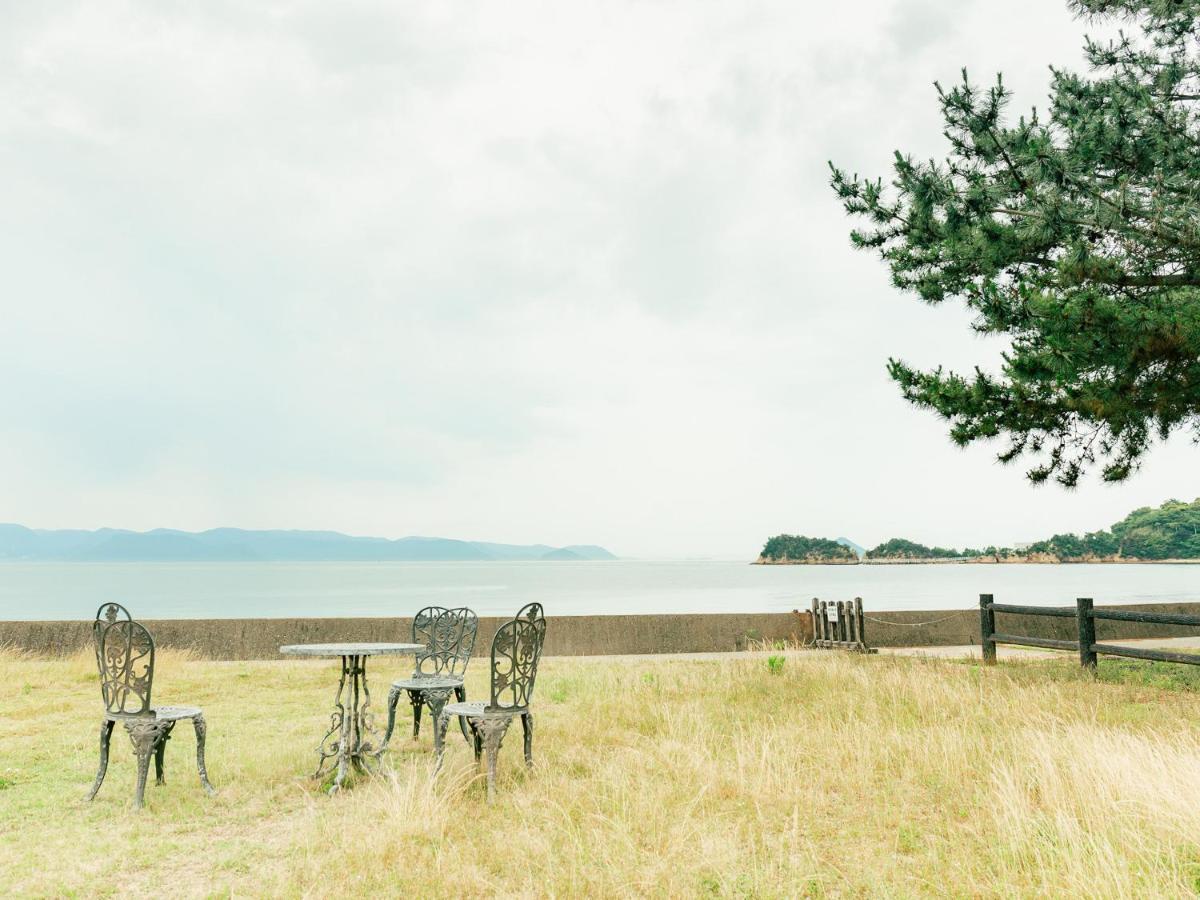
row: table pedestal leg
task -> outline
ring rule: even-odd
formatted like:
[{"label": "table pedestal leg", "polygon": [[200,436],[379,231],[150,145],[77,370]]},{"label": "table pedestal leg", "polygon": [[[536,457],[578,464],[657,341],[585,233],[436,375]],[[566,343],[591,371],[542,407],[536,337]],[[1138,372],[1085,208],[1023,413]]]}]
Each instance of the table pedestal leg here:
[{"label": "table pedestal leg", "polygon": [[319,759],[317,768],[313,773],[312,777],[317,780],[327,773],[327,762],[334,760],[333,766],[337,767],[344,743],[344,728],[346,721],[345,695],[347,671],[346,658],[343,657],[342,668],[333,711],[330,717],[330,726],[317,748]]},{"label": "table pedestal leg", "polygon": [[329,730],[317,749],[320,759],[314,778],[322,777],[331,769],[337,769],[329,793],[340,790],[351,767],[360,773],[371,774],[376,769],[384,747],[383,738],[375,726],[366,672],[366,655],[342,656],[341,673]]}]

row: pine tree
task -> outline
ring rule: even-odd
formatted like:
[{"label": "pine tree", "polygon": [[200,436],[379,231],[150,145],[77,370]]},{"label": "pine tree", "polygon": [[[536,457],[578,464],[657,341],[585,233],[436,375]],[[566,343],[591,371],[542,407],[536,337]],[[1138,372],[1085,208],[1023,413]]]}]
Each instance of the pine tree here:
[{"label": "pine tree", "polygon": [[1071,5],[1079,15],[1121,19],[1131,29],[1114,41],[1085,41],[1088,76],[1053,68],[1048,113],[1010,120],[1005,115],[1010,96],[999,77],[989,88],[976,85],[963,70],[962,82],[948,91],[937,85],[950,153],[946,160],[921,162],[897,153],[890,187],[833,168],[832,185],[849,213],[868,223],[851,233],[854,245],[876,251],[889,265],[895,285],[931,304],[960,300],[972,310],[976,332],[1007,336],[1009,347],[998,372],[919,371],[898,359],[889,360],[889,372],[909,401],[949,420],[951,437],[958,445],[1004,437],[1003,462],[1025,457],[1033,483],[1054,479],[1069,487],[1096,464],[1107,481],[1121,481],[1135,469],[1154,440],[1184,429],[1200,441],[1200,0],[1076,0]]}]

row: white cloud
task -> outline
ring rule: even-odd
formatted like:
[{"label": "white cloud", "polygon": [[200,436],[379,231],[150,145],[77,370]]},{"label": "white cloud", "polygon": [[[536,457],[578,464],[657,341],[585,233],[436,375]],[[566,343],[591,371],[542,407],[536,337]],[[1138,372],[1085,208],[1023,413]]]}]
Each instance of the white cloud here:
[{"label": "white cloud", "polygon": [[1108,523],[1134,505],[1198,493],[1188,446],[1158,451],[1148,471],[1124,487],[1033,491],[983,449],[953,450],[939,422],[904,405],[882,370],[888,355],[968,367],[996,350],[969,337],[961,310],[931,310],[893,292],[878,261],[848,249],[848,223],[828,191],[826,160],[885,174],[893,147],[929,156],[942,148],[932,80],[952,81],[964,62],[982,79],[1002,68],[1022,107],[1042,100],[1049,62],[1078,64],[1082,27],[1058,3],[879,2],[812,11],[790,3],[471,4],[53,5],[5,9],[0,22],[0,313],[0,518],[41,526],[296,526],[396,535],[416,532],[501,540],[598,541],[626,554],[751,554],[769,532],[846,533],[865,543],[901,533],[937,542],[1009,540]]}]

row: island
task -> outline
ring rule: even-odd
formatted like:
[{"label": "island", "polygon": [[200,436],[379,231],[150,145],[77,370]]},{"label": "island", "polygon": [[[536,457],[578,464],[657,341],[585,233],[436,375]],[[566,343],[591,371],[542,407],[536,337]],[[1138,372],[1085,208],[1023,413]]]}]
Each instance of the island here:
[{"label": "island", "polygon": [[850,547],[835,540],[783,534],[770,538],[755,563],[764,565],[785,564],[858,564],[859,555]]},{"label": "island", "polygon": [[766,542],[755,564],[770,565],[815,564],[897,564],[932,563],[986,564],[1021,563],[1200,563],[1200,498],[1191,503],[1170,499],[1158,507],[1145,507],[1135,510],[1109,528],[1083,534],[1064,533],[1023,545],[956,549],[937,546],[932,547],[904,538],[892,538],[863,553],[855,552],[849,540],[787,535],[777,535]]}]

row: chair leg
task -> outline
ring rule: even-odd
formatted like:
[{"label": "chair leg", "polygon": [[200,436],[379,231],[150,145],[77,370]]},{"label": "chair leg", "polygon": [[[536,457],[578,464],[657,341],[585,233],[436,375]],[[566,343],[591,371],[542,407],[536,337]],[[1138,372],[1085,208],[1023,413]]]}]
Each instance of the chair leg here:
[{"label": "chair leg", "polygon": [[435,750],[439,751],[444,745],[444,730],[442,720],[442,714],[451,694],[451,688],[437,688],[435,689],[425,689],[422,693],[424,701],[429,708],[434,731],[434,740]]},{"label": "chair leg", "polygon": [[394,730],[395,723],[396,709],[400,695],[404,689],[394,686],[389,691],[387,704],[388,706],[388,715],[386,732],[384,738],[383,744],[385,748],[389,742]]},{"label": "chair leg", "polygon": [[526,712],[522,714],[522,721],[524,741],[524,756],[527,767],[533,767],[532,749],[533,731],[533,718],[531,712]]},{"label": "chair leg", "polygon": [[484,747],[487,759],[487,771],[488,803],[494,800],[497,759],[503,739],[512,719],[507,716],[491,716],[481,718],[477,725],[477,733],[482,730]]},{"label": "chair leg", "polygon": [[[459,720],[460,728],[464,738],[468,744],[472,743],[472,738],[467,721],[466,717],[459,716]],[[454,689],[456,702],[466,702],[466,693],[465,686],[459,686]]]},{"label": "chair leg", "polygon": [[130,738],[137,760],[137,778],[135,790],[135,807],[141,809],[144,805],[144,794],[151,758],[162,734],[164,724],[156,720],[132,720],[123,723]]},{"label": "chair leg", "polygon": [[480,765],[483,753],[483,742],[479,724],[482,720],[474,717],[470,717],[468,723],[472,736],[471,740],[477,771]]},{"label": "chair leg", "polygon": [[108,763],[111,735],[115,724],[113,720],[105,719],[100,725],[100,757],[98,770],[92,787],[86,798],[88,802],[92,801],[98,792],[105,778]]},{"label": "chair leg", "polygon": [[408,689],[410,702],[413,708],[413,729],[412,738],[414,741],[418,740],[423,706],[425,701],[421,690]]},{"label": "chair leg", "polygon": [[196,737],[197,749],[197,768],[202,787],[208,795],[213,795],[217,792],[209,780],[205,760],[205,751],[207,727],[205,717],[201,714],[192,718]]},{"label": "chair leg", "polygon": [[444,736],[448,725],[450,714],[443,709],[440,713],[437,721],[435,724],[435,748],[437,760],[435,770],[435,774],[441,771],[444,756],[445,748]]},{"label": "chair leg", "polygon": [[160,786],[165,784],[164,771],[165,749],[175,723],[172,722],[167,724],[155,747],[155,765],[156,785]]}]

